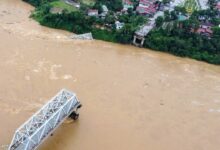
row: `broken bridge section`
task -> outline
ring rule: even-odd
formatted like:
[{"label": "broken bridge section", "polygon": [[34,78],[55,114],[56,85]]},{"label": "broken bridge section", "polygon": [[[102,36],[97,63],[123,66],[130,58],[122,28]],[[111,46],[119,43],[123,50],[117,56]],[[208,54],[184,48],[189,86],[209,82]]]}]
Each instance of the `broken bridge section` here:
[{"label": "broken bridge section", "polygon": [[77,98],[75,94],[65,89],[63,89],[36,113],[27,121],[19,128],[17,129],[15,133],[12,141],[8,149],[9,150],[32,150],[37,148],[59,125],[64,122],[64,120],[68,117],[70,117],[75,120],[78,119],[79,114],[77,113],[77,109],[81,107],[81,105]]}]

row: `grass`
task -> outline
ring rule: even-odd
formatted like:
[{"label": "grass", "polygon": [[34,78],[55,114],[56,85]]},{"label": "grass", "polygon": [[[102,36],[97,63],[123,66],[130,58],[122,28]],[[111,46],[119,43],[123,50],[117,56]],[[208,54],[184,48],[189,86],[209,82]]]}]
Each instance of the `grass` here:
[{"label": "grass", "polygon": [[65,9],[70,12],[73,12],[79,10],[77,8],[71,5],[67,4],[63,1],[59,0],[60,1],[55,1],[50,3],[52,7],[60,8]]},{"label": "grass", "polygon": [[87,5],[91,5],[90,6],[95,4],[95,1],[97,0],[80,0],[81,2]]}]

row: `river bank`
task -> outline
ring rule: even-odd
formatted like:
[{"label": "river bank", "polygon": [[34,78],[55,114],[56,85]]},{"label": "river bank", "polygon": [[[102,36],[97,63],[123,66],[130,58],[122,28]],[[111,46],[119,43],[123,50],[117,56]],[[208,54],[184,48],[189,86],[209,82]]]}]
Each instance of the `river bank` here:
[{"label": "river bank", "polygon": [[0,81],[0,145],[4,145],[9,143],[16,128],[44,104],[62,88],[66,88],[76,92],[83,105],[78,122],[66,122],[42,145],[41,150],[71,150],[75,149],[86,150],[132,150],[136,149],[143,150],[149,149],[160,150],[197,150],[206,149],[219,150],[220,134],[219,129],[220,121],[219,117],[220,101],[220,67],[188,59],[176,57],[166,54],[145,49],[145,50],[134,47],[110,43],[96,40],[92,41],[73,40],[68,38],[71,33],[47,28],[41,26],[29,17],[32,7],[18,0],[0,0],[0,50],[1,54],[0,61],[1,76]]},{"label": "river bank", "polygon": [[[143,47],[172,54],[177,56],[190,58],[214,64],[220,64],[220,51],[219,53],[220,45],[218,44],[219,38],[219,24],[215,20],[219,20],[217,11],[210,10],[210,9],[204,11],[196,11],[192,14],[187,14],[186,8],[171,8],[172,12],[168,13],[165,18],[162,12],[158,12],[153,20],[148,22],[149,25],[145,26],[141,31],[148,30],[152,30],[145,37],[141,37],[145,40],[141,44]],[[36,8],[30,16],[41,24],[41,25],[53,28],[66,30],[77,34],[81,34],[91,32],[94,38],[100,40],[117,43],[125,44],[129,44],[133,43],[133,36],[136,34],[143,35],[134,31],[139,30],[139,27],[146,23],[149,18],[139,15],[134,12],[130,14],[120,14],[120,12],[111,11],[112,15],[107,15],[104,19],[97,17],[87,15],[87,11],[94,7],[92,6],[85,6],[81,9],[73,11],[64,10],[59,13],[51,13],[51,9],[55,7],[51,4],[54,2],[47,1],[43,3],[39,1],[25,0],[35,6]],[[213,35],[205,36],[196,32],[203,23],[199,19],[204,13],[211,18],[210,22],[213,23],[211,34]],[[115,27],[115,21],[124,22],[124,27],[118,31]],[[182,14],[186,16],[190,16],[187,20],[180,21],[177,19],[179,14]],[[170,24],[166,28],[162,27],[163,24]],[[159,24],[156,16],[159,16]],[[38,4],[34,3],[38,2]]]}]

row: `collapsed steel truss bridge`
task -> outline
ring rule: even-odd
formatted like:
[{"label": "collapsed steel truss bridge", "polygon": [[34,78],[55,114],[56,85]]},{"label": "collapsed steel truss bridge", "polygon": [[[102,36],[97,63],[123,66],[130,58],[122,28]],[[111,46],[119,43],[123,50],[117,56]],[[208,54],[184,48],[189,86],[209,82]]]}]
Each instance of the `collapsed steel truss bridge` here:
[{"label": "collapsed steel truss bridge", "polygon": [[51,135],[54,130],[68,117],[70,117],[75,120],[78,118],[79,114],[77,113],[77,109],[81,107],[81,105],[77,98],[75,94],[67,90],[63,89],[37,112],[27,121],[17,129],[15,133],[12,141],[8,149],[9,150],[33,150],[37,148],[47,137]]}]

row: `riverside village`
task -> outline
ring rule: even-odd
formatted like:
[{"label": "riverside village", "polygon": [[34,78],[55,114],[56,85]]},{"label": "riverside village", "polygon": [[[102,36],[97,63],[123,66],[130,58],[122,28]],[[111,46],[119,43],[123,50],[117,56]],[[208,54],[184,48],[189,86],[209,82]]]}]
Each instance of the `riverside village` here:
[{"label": "riverside village", "polygon": [[218,41],[220,40],[220,0],[107,0],[49,0],[43,1],[25,0],[37,8],[33,11],[31,17],[36,20],[42,25],[46,26],[70,31],[75,34],[70,38],[77,39],[96,39],[110,42],[126,44],[132,44],[139,47],[149,48],[155,50],[164,51],[178,56],[191,58],[216,64],[220,64],[220,57],[219,53],[220,45]]},{"label": "riverside village", "polygon": [[[121,30],[126,24],[124,16],[133,14],[143,16],[141,23],[138,27],[133,36],[132,43],[137,46],[143,46],[145,38],[151,30],[155,27],[160,25],[164,28],[169,25],[172,24],[173,20],[183,21],[189,19],[193,12],[199,10],[206,10],[210,8],[210,7],[217,10],[220,18],[220,1],[216,0],[138,0],[118,0],[114,3],[109,2],[106,6],[106,2],[99,1],[95,2],[92,1],[88,2],[73,0],[62,0],[54,2],[54,6],[50,9],[52,13],[62,13],[65,8],[69,5],[69,7],[73,7],[72,10],[80,9],[82,4],[84,8],[87,3],[87,9],[84,9],[86,14],[91,17],[95,17],[103,21],[102,25],[98,24],[96,26],[97,28],[111,30]],[[205,37],[211,38],[213,33],[212,28],[214,24],[210,22],[211,16],[200,14],[198,17],[199,23],[199,27],[195,30],[192,28],[191,32],[194,32],[202,36],[207,36]],[[87,35],[92,36],[90,34],[86,34],[85,38],[87,39]],[[112,7],[110,10],[108,6]],[[80,35],[80,38],[84,37]],[[171,16],[172,20],[169,19]],[[133,21],[138,21],[137,19]],[[71,8],[68,9],[71,10]]]}]

